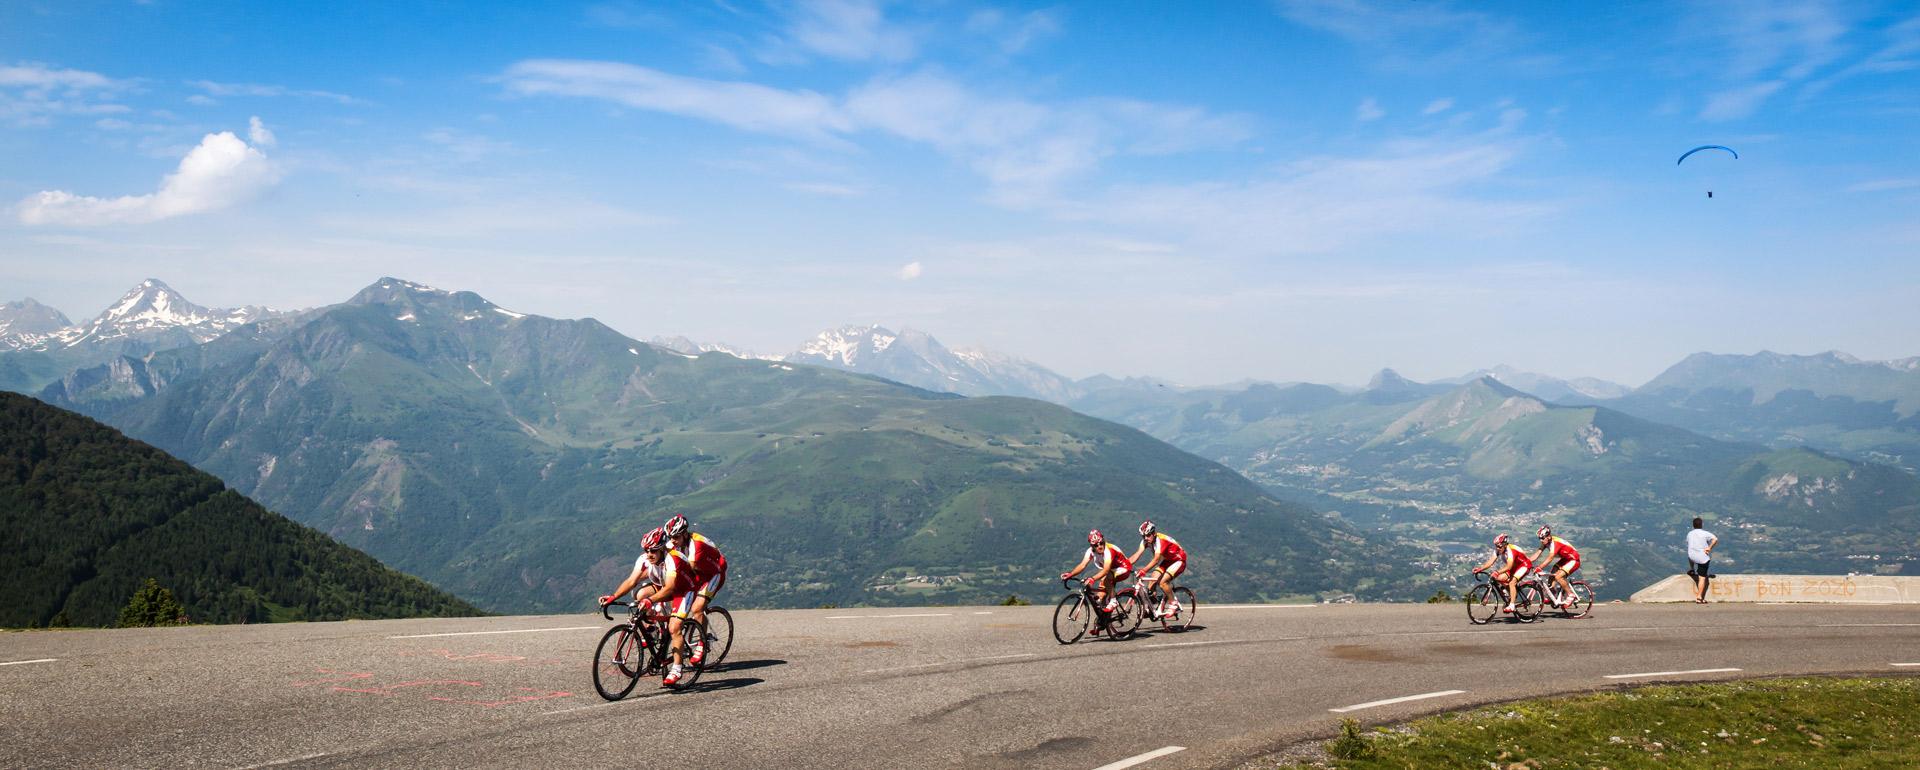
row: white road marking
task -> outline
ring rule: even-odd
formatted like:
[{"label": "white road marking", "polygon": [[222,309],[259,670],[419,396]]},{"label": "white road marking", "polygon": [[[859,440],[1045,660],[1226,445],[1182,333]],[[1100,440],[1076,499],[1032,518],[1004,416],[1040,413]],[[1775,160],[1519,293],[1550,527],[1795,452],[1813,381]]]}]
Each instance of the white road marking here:
[{"label": "white road marking", "polygon": [[256,770],[260,768],[279,766],[323,757],[329,754],[326,752],[319,752],[281,759],[259,764],[248,766],[241,770]]},{"label": "white road marking", "polygon": [[994,614],[990,611],[977,611],[972,613],[974,615],[987,615]]},{"label": "white road marking", "polygon": [[604,628],[608,626],[582,626],[577,627],[526,629],[444,633],[412,635],[390,636],[386,639],[408,639],[503,634],[588,630]]},{"label": "white road marking", "polygon": [[951,616],[953,613],[907,613],[905,614],[869,615],[828,616],[824,619],[858,619],[881,618],[900,618],[923,617],[942,617]]},{"label": "white road marking", "polygon": [[1920,663],[1891,663],[1892,666],[1897,667],[1920,667]]},{"label": "white road marking", "polygon": [[24,660],[4,662],[0,662],[0,666],[6,666],[45,663],[55,662],[59,659],[50,659],[42,659]]},{"label": "white road marking", "polygon": [[1186,747],[1176,746],[1168,746],[1101,766],[1093,770],[1124,770],[1160,757],[1184,751]]},{"label": "white road marking", "polygon": [[1470,630],[1446,631],[1400,632],[1365,635],[1379,637],[1435,635],[1466,634],[1498,634],[1529,633],[1530,631],[1522,629],[1496,630]]},{"label": "white road marking", "polygon": [[1419,700],[1463,694],[1465,690],[1447,690],[1374,701],[1342,707],[1327,709],[1331,712],[1340,713]]},{"label": "white road marking", "polygon": [[[1682,625],[1647,627],[1612,627],[1599,629],[1610,631],[1661,631],[1684,630],[1715,630],[1760,628],[1759,626],[1730,624],[1711,624],[1707,625]],[[1778,628],[1776,625],[1768,628]]]},{"label": "white road marking", "polygon": [[[1216,644],[1233,642],[1238,640],[1209,640],[1207,641],[1199,641],[1155,644],[1143,645],[1146,648],[1154,648],[1177,647],[1195,646]],[[1301,637],[1293,637],[1297,639]]]},{"label": "white road marking", "polygon": [[1920,627],[1920,623],[1835,623],[1833,624],[1819,624],[1819,627]]},{"label": "white road marking", "polygon": [[1220,604],[1216,605],[1207,605],[1206,608],[1212,610],[1235,609],[1275,609],[1298,608],[1314,608],[1320,606],[1316,604]]},{"label": "white road marking", "polygon": [[1669,676],[1716,673],[1738,672],[1742,670],[1738,668],[1712,668],[1706,669],[1635,673],[1629,674],[1607,675],[1603,678],[1614,679],[1622,679]]},{"label": "white road marking", "polygon": [[1032,657],[1038,656],[1034,653],[1024,653],[943,661],[905,666],[866,670],[860,673],[868,674],[908,670],[966,663]]}]

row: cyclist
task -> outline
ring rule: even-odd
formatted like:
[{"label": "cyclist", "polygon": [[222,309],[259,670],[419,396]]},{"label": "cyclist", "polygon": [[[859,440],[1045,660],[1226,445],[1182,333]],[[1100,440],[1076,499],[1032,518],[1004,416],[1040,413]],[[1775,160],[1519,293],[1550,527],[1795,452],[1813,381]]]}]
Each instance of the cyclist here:
[{"label": "cyclist", "polygon": [[669,551],[663,530],[656,528],[642,538],[643,553],[634,570],[613,594],[598,598],[602,607],[635,589],[649,573],[656,578],[657,585],[639,593],[637,600],[645,606],[665,601],[672,609],[668,630],[673,661],[662,681],[662,687],[673,687],[683,675],[686,652],[682,636],[683,619],[688,616],[693,595],[694,570],[681,555]]},{"label": "cyclist", "polygon": [[1087,581],[1095,586],[1095,598],[1103,614],[1116,611],[1118,607],[1111,590],[1116,582],[1126,579],[1132,572],[1132,561],[1119,551],[1119,547],[1107,542],[1101,532],[1096,529],[1089,532],[1087,538],[1089,548],[1077,566],[1060,576],[1064,580],[1076,576],[1092,564],[1099,563],[1099,571]]},{"label": "cyclist", "polygon": [[1173,579],[1184,573],[1187,566],[1187,554],[1177,541],[1164,533],[1159,532],[1153,521],[1143,521],[1138,530],[1142,540],[1140,547],[1128,557],[1128,562],[1136,562],[1148,548],[1152,548],[1152,559],[1137,571],[1143,575],[1151,575],[1157,565],[1160,569],[1157,579],[1157,584],[1165,601],[1159,613],[1160,618],[1173,617],[1181,608],[1173,592]]},{"label": "cyclist", "polygon": [[[684,516],[676,514],[666,522],[663,529],[675,553],[692,565],[695,575],[693,580],[694,592],[691,608],[691,616],[705,627],[707,621],[706,610],[714,596],[725,585],[727,573],[727,561],[713,541],[692,531]],[[692,651],[691,665],[701,665],[705,652],[705,640],[701,640]]]},{"label": "cyclist", "polygon": [[1508,535],[1503,533],[1496,536],[1494,540],[1495,553],[1487,561],[1473,570],[1475,574],[1487,571],[1500,561],[1499,567],[1491,577],[1504,586],[1507,592],[1507,602],[1503,608],[1504,613],[1513,613],[1515,610],[1516,584],[1531,571],[1533,566],[1531,561],[1519,547],[1511,543]]},{"label": "cyclist", "polygon": [[1551,575],[1556,585],[1560,588],[1562,600],[1557,606],[1563,609],[1571,606],[1574,597],[1569,580],[1570,575],[1579,570],[1581,565],[1579,552],[1567,541],[1553,534],[1549,526],[1542,525],[1537,532],[1542,547],[1531,557],[1535,563],[1546,563],[1542,558],[1555,560],[1541,571]]}]

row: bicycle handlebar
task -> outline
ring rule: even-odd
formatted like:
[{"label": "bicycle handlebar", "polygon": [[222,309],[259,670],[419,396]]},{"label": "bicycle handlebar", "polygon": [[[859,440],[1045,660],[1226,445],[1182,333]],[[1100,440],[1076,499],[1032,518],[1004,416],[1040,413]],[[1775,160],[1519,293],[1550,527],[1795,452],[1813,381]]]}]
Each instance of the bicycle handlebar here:
[{"label": "bicycle handlebar", "polygon": [[1077,582],[1085,583],[1081,578],[1074,577],[1070,578],[1066,578],[1062,579],[1063,587],[1069,591],[1073,590],[1072,583]]},{"label": "bicycle handlebar", "polygon": [[624,607],[631,608],[632,604],[625,602],[614,601],[600,607],[603,617],[610,621],[615,619],[609,614],[612,607]]}]

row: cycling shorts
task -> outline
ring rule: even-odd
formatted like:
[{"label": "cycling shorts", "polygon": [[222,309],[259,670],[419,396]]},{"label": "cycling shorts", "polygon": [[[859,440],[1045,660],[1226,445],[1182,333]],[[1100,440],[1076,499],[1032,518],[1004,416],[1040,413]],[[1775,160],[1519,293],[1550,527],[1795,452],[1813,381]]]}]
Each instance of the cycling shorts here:
[{"label": "cycling shorts", "polygon": [[691,618],[692,612],[692,604],[697,595],[696,591],[689,590],[669,598],[668,603],[672,610],[672,617],[683,619]]},{"label": "cycling shorts", "polygon": [[1177,577],[1184,573],[1187,565],[1184,559],[1162,566],[1161,568],[1169,580]]},{"label": "cycling shorts", "polygon": [[1577,558],[1572,560],[1565,560],[1559,563],[1556,567],[1556,571],[1563,570],[1569,577],[1580,569],[1581,563]]},{"label": "cycling shorts", "polygon": [[1524,565],[1515,565],[1510,569],[1511,579],[1517,581],[1526,577],[1531,571],[1531,567]]},{"label": "cycling shorts", "polygon": [[700,597],[710,600],[722,589],[726,580],[726,571],[723,569],[697,582],[694,592]]},{"label": "cycling shorts", "polygon": [[1117,583],[1126,579],[1133,573],[1130,567],[1118,567],[1110,573],[1112,577],[1113,581]]}]

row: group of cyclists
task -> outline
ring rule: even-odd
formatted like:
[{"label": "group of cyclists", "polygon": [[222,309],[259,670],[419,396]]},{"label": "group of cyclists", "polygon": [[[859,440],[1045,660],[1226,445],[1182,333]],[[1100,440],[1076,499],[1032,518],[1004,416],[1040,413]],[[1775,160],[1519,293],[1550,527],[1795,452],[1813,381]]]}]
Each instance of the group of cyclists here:
[{"label": "group of cyclists", "polygon": [[1112,613],[1118,609],[1112,586],[1136,573],[1134,564],[1151,549],[1151,558],[1136,574],[1154,576],[1163,596],[1169,597],[1160,611],[1160,617],[1172,617],[1180,611],[1180,604],[1173,591],[1173,580],[1187,571],[1189,557],[1177,540],[1159,530],[1149,519],[1138,526],[1141,543],[1131,554],[1123,555],[1119,546],[1109,543],[1097,528],[1087,534],[1088,548],[1080,562],[1069,571],[1061,574],[1063,580],[1076,577],[1091,566],[1097,566],[1097,570],[1086,582],[1093,587],[1095,600],[1102,613]]},{"label": "group of cyclists", "polygon": [[1581,568],[1579,551],[1564,539],[1554,535],[1550,527],[1543,524],[1536,532],[1541,547],[1530,555],[1512,541],[1508,534],[1498,534],[1493,542],[1495,553],[1472,571],[1477,574],[1493,569],[1491,577],[1506,589],[1507,602],[1501,610],[1505,613],[1514,613],[1518,584],[1535,570],[1535,564],[1547,564],[1546,571],[1561,590],[1559,601],[1554,605],[1561,609],[1570,608],[1575,594],[1569,582],[1569,576]]},{"label": "group of cyclists", "polygon": [[[692,530],[685,516],[676,514],[641,538],[642,553],[631,572],[612,594],[598,598],[603,607],[634,591],[641,606],[659,607],[669,615],[668,639],[672,639],[672,663],[661,683],[670,688],[681,679],[686,666],[700,666],[705,654],[704,641],[695,641],[688,650],[681,637],[682,620],[691,618],[705,625],[707,607],[726,582],[727,562],[715,542]],[[1168,600],[1159,611],[1160,617],[1171,617],[1181,610],[1172,582],[1187,572],[1188,554],[1176,539],[1160,531],[1151,520],[1139,524],[1140,545],[1128,555],[1096,529],[1087,534],[1088,547],[1078,565],[1060,575],[1062,580],[1074,578],[1092,567],[1095,571],[1086,579],[1103,614],[1118,610],[1114,585],[1137,574],[1150,576]],[[1472,571],[1476,574],[1492,570],[1491,578],[1506,588],[1507,600],[1502,612],[1514,613],[1516,588],[1541,563],[1561,590],[1560,608],[1569,606],[1573,592],[1568,578],[1581,567],[1579,551],[1545,525],[1537,530],[1540,548],[1530,555],[1503,533],[1494,538],[1494,554]],[[1135,567],[1143,556],[1149,557],[1145,564]]]},{"label": "group of cyclists", "polygon": [[672,663],[662,680],[662,687],[674,687],[682,677],[686,666],[701,666],[706,652],[704,639],[694,642],[691,650],[687,650],[682,638],[683,620],[691,618],[705,626],[707,607],[726,582],[727,561],[713,541],[693,531],[684,516],[676,514],[659,527],[647,532],[641,539],[642,555],[636,560],[633,570],[613,593],[599,598],[602,608],[637,589],[639,607],[661,606],[669,613],[668,636],[671,641]]}]

